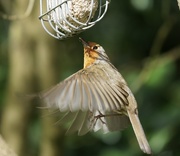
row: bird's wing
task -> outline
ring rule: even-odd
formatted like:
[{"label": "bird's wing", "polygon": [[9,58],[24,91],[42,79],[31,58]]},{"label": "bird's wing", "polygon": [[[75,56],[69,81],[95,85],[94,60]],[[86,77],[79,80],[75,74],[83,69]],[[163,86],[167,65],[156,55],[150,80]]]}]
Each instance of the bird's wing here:
[{"label": "bird's wing", "polygon": [[43,99],[49,108],[57,108],[62,112],[68,111],[73,112],[81,110],[82,111],[91,111],[89,112],[98,111],[104,111],[102,112],[117,110],[121,110],[123,105],[127,103],[127,97],[126,99],[127,94],[119,84],[115,85],[110,84],[110,82],[106,80],[106,75],[104,74],[100,74],[96,71],[97,72],[90,71],[92,72],[87,72],[83,69],[74,74],[55,86],[51,89],[41,93],[39,95],[40,98]]},{"label": "bird's wing", "polygon": [[39,94],[39,97],[44,100],[47,107],[52,108],[56,108],[63,112],[67,112],[61,120],[63,124],[65,120],[71,121],[71,124],[68,130],[68,134],[77,130],[79,135],[82,135],[92,130],[96,131],[101,129],[105,132],[120,130],[126,128],[129,122],[128,117],[122,113],[122,109],[123,110],[127,102],[127,93],[119,83],[115,83],[108,80],[107,73],[100,72],[99,72],[97,68],[95,73],[94,70],[89,70],[83,69],[74,74],[55,86],[48,90]]}]

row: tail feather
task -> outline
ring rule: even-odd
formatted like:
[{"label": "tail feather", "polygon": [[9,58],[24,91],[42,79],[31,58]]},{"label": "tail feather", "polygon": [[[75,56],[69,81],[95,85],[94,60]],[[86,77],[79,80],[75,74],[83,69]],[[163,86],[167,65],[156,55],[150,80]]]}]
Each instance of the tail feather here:
[{"label": "tail feather", "polygon": [[138,116],[135,112],[126,111],[128,112],[128,117],[129,115],[130,121],[131,123],[135,134],[138,141],[139,145],[141,149],[144,153],[151,154],[152,152],[149,144],[147,140],[143,129]]}]

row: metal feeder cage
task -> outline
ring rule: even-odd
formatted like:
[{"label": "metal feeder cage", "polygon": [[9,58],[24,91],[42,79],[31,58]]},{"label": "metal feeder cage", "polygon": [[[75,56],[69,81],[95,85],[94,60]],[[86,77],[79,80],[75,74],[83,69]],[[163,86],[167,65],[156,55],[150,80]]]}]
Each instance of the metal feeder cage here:
[{"label": "metal feeder cage", "polygon": [[71,37],[93,26],[99,21],[103,18],[107,11],[110,0],[40,0],[40,14],[39,18],[41,22],[43,27],[48,34],[57,39],[61,40],[66,38]]}]

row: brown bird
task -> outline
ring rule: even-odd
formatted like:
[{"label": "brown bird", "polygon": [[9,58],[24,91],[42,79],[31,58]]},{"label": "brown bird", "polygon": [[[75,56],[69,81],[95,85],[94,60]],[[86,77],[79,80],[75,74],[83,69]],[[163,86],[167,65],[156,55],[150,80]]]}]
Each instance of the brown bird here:
[{"label": "brown bird", "polygon": [[138,112],[137,103],[133,95],[126,82],[122,76],[114,66],[113,66],[103,48],[103,47],[96,43],[92,42],[87,43],[80,38],[83,44],[84,48],[84,68],[80,70],[55,86],[51,89],[47,91],[43,92],[38,95],[41,99],[43,99],[49,108],[58,108],[60,112],[66,112],[60,121],[67,122],[67,119],[73,121],[68,129],[69,134],[71,132],[78,131],[78,135],[83,135],[90,131],[97,131],[101,129],[102,131],[107,132],[121,130],[127,127],[129,123],[129,118],[131,123],[140,147],[144,153],[151,154],[151,149],[145,135],[144,131],[142,127],[138,116]]}]

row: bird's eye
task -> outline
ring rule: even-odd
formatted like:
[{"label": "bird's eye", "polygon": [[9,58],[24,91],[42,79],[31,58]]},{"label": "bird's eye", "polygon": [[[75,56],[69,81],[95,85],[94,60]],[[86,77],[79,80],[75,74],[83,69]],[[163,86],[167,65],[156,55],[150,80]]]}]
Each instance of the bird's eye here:
[{"label": "bird's eye", "polygon": [[93,50],[94,50],[98,49],[98,46],[93,46]]}]

